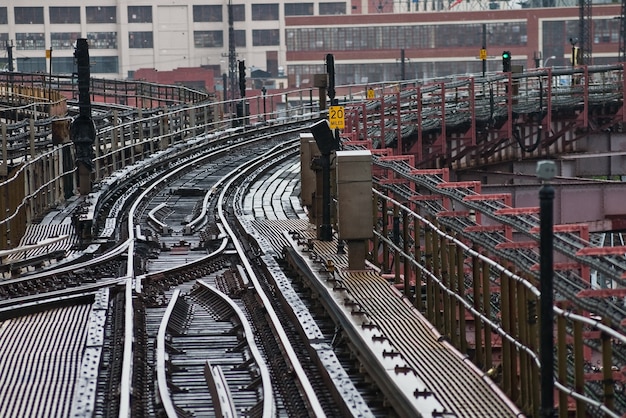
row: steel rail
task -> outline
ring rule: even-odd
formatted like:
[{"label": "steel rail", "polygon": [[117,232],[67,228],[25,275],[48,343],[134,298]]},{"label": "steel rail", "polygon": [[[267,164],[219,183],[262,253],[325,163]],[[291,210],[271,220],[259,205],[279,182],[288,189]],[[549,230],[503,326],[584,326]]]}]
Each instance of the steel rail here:
[{"label": "steel rail", "polygon": [[165,413],[168,418],[179,418],[168,389],[168,382],[166,374],[166,337],[167,327],[171,316],[180,295],[180,289],[176,289],[173,293],[166,309],[163,315],[158,331],[156,341],[156,358],[157,380],[157,387],[159,398],[162,404]]},{"label": "steel rail", "polygon": [[[128,222],[127,226],[128,242],[126,273],[124,278],[126,282],[125,299],[125,326],[124,351],[122,362],[122,373],[120,385],[120,405],[119,414],[120,418],[130,417],[131,409],[132,376],[133,364],[133,341],[134,327],[132,299],[133,291],[141,291],[141,280],[137,281],[134,272],[135,243],[136,239],[136,223],[137,214],[144,201],[158,186],[172,177],[193,166],[219,154],[231,152],[239,147],[252,144],[267,138],[265,137],[255,137],[231,144],[217,150],[211,150],[206,154],[187,159],[184,163],[160,177],[152,176],[153,181],[136,197],[128,211]],[[280,132],[281,135],[291,132],[300,132],[301,128]],[[267,406],[268,413],[273,409],[273,402]],[[227,176],[232,176],[236,172],[232,172]]]},{"label": "steel rail", "polygon": [[[229,297],[217,289],[202,280],[197,280],[196,283],[207,290],[221,298],[221,300],[228,304],[236,315],[243,329],[245,338],[250,349],[251,354],[260,370],[264,383],[264,390],[268,381],[265,379],[269,379],[269,371],[265,362],[262,354],[255,341],[255,335],[249,321],[247,319],[245,314],[237,304]],[[265,396],[264,399],[264,417],[266,417],[265,412]],[[227,403],[232,405],[232,400]],[[221,399],[219,402],[224,403]],[[271,382],[269,386],[271,389]]]},{"label": "steel rail", "polygon": [[[245,252],[242,245],[235,232],[229,223],[225,210],[225,202],[228,191],[239,179],[261,164],[268,158],[267,154],[255,159],[244,168],[241,167],[232,171],[229,176],[230,180],[225,185],[218,198],[218,213],[226,231],[239,254],[246,273],[253,284],[271,322],[273,329],[281,343],[288,361],[296,374],[301,385],[309,407],[314,416],[319,417],[325,416],[323,409],[303,368],[295,352],[289,343],[287,335],[268,297],[265,293],[248,258],[244,256]],[[263,416],[271,416],[273,405],[264,398]],[[282,146],[276,148],[273,152],[269,153],[269,157],[285,152]],[[291,147],[299,146],[299,140],[291,140]]]}]

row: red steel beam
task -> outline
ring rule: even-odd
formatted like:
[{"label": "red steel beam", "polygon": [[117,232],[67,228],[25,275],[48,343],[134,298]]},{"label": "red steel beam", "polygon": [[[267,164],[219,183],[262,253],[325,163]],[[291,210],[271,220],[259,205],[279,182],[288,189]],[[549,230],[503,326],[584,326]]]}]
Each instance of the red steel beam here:
[{"label": "red steel beam", "polygon": [[437,213],[438,218],[439,217],[469,217],[471,212],[467,211],[441,211]]},{"label": "red steel beam", "polygon": [[603,289],[586,289],[581,291],[577,293],[577,297],[581,298],[590,297],[595,297],[604,298],[613,296],[616,297],[626,297],[626,288],[621,288],[611,289],[605,288]]},{"label": "red steel beam", "polygon": [[525,215],[539,214],[539,207],[523,207],[521,208],[505,208],[494,211],[494,214],[497,215],[516,216]]},{"label": "red steel beam", "polygon": [[482,183],[479,181],[461,181],[459,182],[444,182],[437,185],[438,188],[469,188],[474,189],[479,194],[481,189]]},{"label": "red steel beam", "polygon": [[511,206],[512,202],[512,195],[509,193],[496,193],[494,194],[485,194],[473,195],[465,196],[463,200],[466,201],[489,201],[502,200],[507,206]]},{"label": "red steel beam", "polygon": [[626,254],[626,246],[607,246],[605,247],[589,247],[583,248],[577,251],[576,256],[600,256],[617,255],[621,255]]},{"label": "red steel beam", "polygon": [[496,249],[531,249],[538,248],[539,243],[535,241],[520,241],[518,242],[506,242],[500,243],[495,246]]},{"label": "red steel beam", "polygon": [[479,233],[486,232],[500,232],[505,231],[506,226],[504,225],[499,224],[497,225],[479,225],[469,226],[464,228],[464,232],[468,232],[471,233],[475,232]]}]

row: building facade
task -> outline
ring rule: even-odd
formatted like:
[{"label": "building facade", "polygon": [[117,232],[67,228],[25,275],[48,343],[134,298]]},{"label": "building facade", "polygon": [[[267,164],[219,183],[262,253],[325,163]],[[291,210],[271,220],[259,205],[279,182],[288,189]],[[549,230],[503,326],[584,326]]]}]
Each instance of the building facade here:
[{"label": "building facade", "polygon": [[[531,7],[540,6],[569,6],[565,0],[500,1],[496,0],[365,0],[297,2],[293,0],[265,0],[253,1],[231,0],[83,0],[78,4],[71,0],[6,0],[0,4],[0,45],[9,45],[1,56],[5,67],[10,46],[17,71],[68,73],[74,72],[73,52],[76,38],[88,38],[90,47],[91,73],[97,77],[132,78],[136,70],[146,68],[166,72],[177,68],[200,67],[212,68],[216,73],[232,73],[232,53],[229,49],[229,36],[234,38],[236,60],[244,60],[249,73],[258,69],[274,77],[289,77],[289,85],[305,85],[313,74],[325,71],[324,58],[327,53],[334,53],[339,84],[373,82],[403,78],[431,78],[450,74],[479,73],[482,64],[478,57],[485,40],[489,55],[487,71],[499,71],[498,57],[503,48],[512,51],[514,63],[529,68],[538,64],[569,65],[569,37],[578,32],[579,12],[577,7]],[[593,5],[593,63],[615,62],[618,56],[621,5]],[[229,23],[229,10],[232,10],[232,32]]]},{"label": "building facade", "polygon": [[[502,71],[502,51],[510,51],[513,64],[528,69],[547,66],[571,66],[572,41],[580,48],[579,7],[506,10],[470,11],[459,13],[449,11],[439,12],[319,17],[287,17],[286,43],[289,74],[295,74],[295,80],[307,80],[309,75],[325,71],[323,61],[326,53],[333,53],[338,84],[358,84],[401,79],[429,79],[455,74],[482,74],[483,63],[480,57],[481,49],[486,49],[487,55],[485,66],[487,72]],[[594,5],[591,33],[591,61],[584,64],[611,64],[619,61],[620,19],[621,5]]]}]

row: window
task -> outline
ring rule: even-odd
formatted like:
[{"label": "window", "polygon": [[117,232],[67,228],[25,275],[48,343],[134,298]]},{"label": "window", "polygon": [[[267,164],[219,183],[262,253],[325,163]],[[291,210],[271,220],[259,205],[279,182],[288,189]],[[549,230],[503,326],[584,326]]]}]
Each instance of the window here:
[{"label": "window", "polygon": [[72,74],[75,70],[75,63],[73,57],[55,57],[53,53],[52,62],[52,68],[54,73],[57,74],[61,73],[62,74]]},{"label": "window", "polygon": [[97,49],[117,49],[117,32],[88,32],[87,37],[90,48]]},{"label": "window", "polygon": [[232,5],[233,21],[245,21],[245,5]]},{"label": "window", "polygon": [[116,14],[116,6],[108,6],[104,7],[98,6],[96,7],[86,7],[86,17],[87,23],[117,23]]},{"label": "window", "polygon": [[8,24],[8,14],[7,7],[0,7],[0,24]]},{"label": "window", "polygon": [[284,16],[300,16],[313,15],[314,13],[313,7],[313,3],[284,3]]},{"label": "window", "polygon": [[95,56],[90,58],[91,65],[90,68],[90,73],[119,73],[119,61],[117,56]]},{"label": "window", "polygon": [[153,32],[129,32],[129,48],[153,48]]},{"label": "window", "polygon": [[60,33],[51,33],[51,46],[53,50],[70,49],[74,49],[74,44],[79,37],[80,37],[80,33],[76,32],[71,33],[65,32]]},{"label": "window", "polygon": [[128,23],[152,23],[152,6],[128,6]]},{"label": "window", "polygon": [[279,11],[278,4],[252,4],[252,20],[256,20],[258,21],[265,20],[263,21],[270,20],[279,20]]},{"label": "window", "polygon": [[253,42],[253,46],[276,46],[280,44],[280,38],[278,29],[271,29],[269,30],[253,30],[252,34]]},{"label": "window", "polygon": [[616,19],[596,19],[593,23],[593,43],[619,43],[620,20]]},{"label": "window", "polygon": [[48,72],[47,66],[46,57],[36,57],[28,58],[30,57],[20,58],[16,58],[17,70],[23,72]]},{"label": "window", "polygon": [[80,23],[80,7],[52,7],[52,5],[49,9],[50,19],[50,23],[57,24]]},{"label": "window", "polygon": [[193,5],[193,22],[223,22],[222,9],[222,5]]},{"label": "window", "polygon": [[236,30],[234,31],[235,45],[237,47],[245,47],[246,45],[246,34],[245,30]]},{"label": "window", "polygon": [[223,32],[219,30],[214,31],[194,31],[194,47],[198,48],[224,47],[223,35]]},{"label": "window", "polygon": [[16,33],[16,46],[15,44],[17,50],[45,50],[45,37],[44,33]]},{"label": "window", "polygon": [[[5,55],[4,57],[0,56],[0,71],[8,71],[9,67],[8,56]],[[0,33],[0,45],[6,45],[8,41],[8,33]]]},{"label": "window", "polygon": [[319,15],[327,15],[346,14],[346,2],[334,2],[332,3],[319,3]]},{"label": "window", "polygon": [[17,24],[43,24],[44,22],[43,7],[14,7],[15,23]]}]

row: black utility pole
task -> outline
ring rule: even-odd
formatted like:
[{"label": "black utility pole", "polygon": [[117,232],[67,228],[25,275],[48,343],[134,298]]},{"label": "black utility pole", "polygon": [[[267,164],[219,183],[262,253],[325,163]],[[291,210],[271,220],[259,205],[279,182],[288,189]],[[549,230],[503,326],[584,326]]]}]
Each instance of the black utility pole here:
[{"label": "black utility pole", "polygon": [[77,66],[78,96],[79,116],[73,120],[70,129],[70,138],[75,145],[76,155],[76,165],[78,169],[78,184],[81,195],[85,195],[91,192],[91,172],[94,168],[93,157],[94,157],[93,146],[96,136],[96,129],[91,115],[90,92],[89,94],[90,80],[90,63],[87,39],[81,38],[77,40],[77,45],[74,54]]},{"label": "black utility pole", "polygon": [[[326,119],[313,124],[311,128],[312,133],[320,151],[321,156],[316,164],[322,170],[322,223],[320,227],[320,239],[323,241],[332,241],[331,211],[330,174],[331,159],[330,161],[331,151],[339,149],[339,131],[337,130],[333,133]],[[334,57],[332,54],[326,54],[326,65],[328,77],[328,89],[327,93],[330,100],[330,106],[338,106],[338,100],[336,99]]]},{"label": "black utility pole", "polygon": [[246,118],[248,116],[247,113],[245,98],[246,90],[245,63],[245,60],[238,61],[239,80],[240,100],[236,105],[237,111],[237,119],[233,126],[242,126],[247,123]]},{"label": "black utility pole", "polygon": [[6,46],[8,59],[8,71],[10,72],[14,72],[13,59],[13,44],[7,40],[6,42]]},{"label": "black utility pole", "polygon": [[[487,28],[486,24],[482,24],[482,50],[486,51],[487,47]],[[482,75],[484,78],[486,73],[487,67],[487,61],[486,56],[481,59],[482,63]]]},{"label": "black utility pole", "polygon": [[320,120],[311,126],[311,131],[322,156],[314,158],[312,165],[315,171],[322,173],[322,222],[320,226],[319,237],[322,241],[332,241],[331,206],[330,179],[331,153],[338,148],[332,131],[327,120]]},{"label": "black utility pole", "polygon": [[618,62],[626,62],[626,0],[622,0],[622,11],[619,18],[619,51]]},{"label": "black utility pole", "polygon": [[224,110],[223,110],[225,114],[228,113],[228,76],[225,72],[222,75],[223,96],[224,106]]},{"label": "black utility pole", "polygon": [[262,91],[263,101],[263,120],[266,121],[267,119],[266,97],[267,90],[265,86],[262,86],[261,93]]},{"label": "black utility pole", "polygon": [[233,2],[229,1],[228,8],[228,22],[229,26],[228,33],[229,37],[228,41],[229,49],[228,57],[229,67],[229,75],[231,100],[235,101],[236,97],[236,78],[237,66],[235,41],[234,28],[234,20],[232,3]]},{"label": "black utility pole", "polygon": [[537,165],[537,175],[543,182],[539,192],[540,208],[540,308],[541,311],[540,334],[541,390],[541,399],[540,418],[553,418],[555,413],[554,406],[554,347],[553,324],[553,212],[554,188],[547,182],[555,176],[555,165],[553,161],[540,161]]},{"label": "black utility pole", "polygon": [[328,77],[328,89],[327,93],[330,100],[330,105],[332,106],[337,105],[337,101],[335,98],[336,91],[335,90],[335,78],[334,57],[332,54],[326,54],[326,65]]}]

